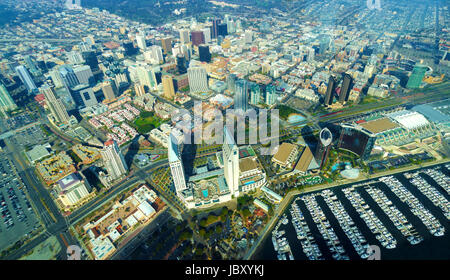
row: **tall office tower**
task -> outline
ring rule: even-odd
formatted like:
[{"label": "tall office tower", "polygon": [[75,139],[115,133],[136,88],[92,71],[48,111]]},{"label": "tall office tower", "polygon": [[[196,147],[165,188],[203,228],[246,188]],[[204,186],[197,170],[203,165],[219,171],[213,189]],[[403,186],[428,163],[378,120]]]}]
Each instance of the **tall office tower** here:
[{"label": "tall office tower", "polygon": [[167,99],[172,99],[175,97],[175,93],[173,81],[172,77],[168,75],[164,75],[163,77],[162,75],[163,93],[164,97]]},{"label": "tall office tower", "polygon": [[212,27],[206,27],[201,30],[202,33],[203,31],[203,34],[204,38],[203,43],[207,43],[207,44],[211,42],[211,33]]},{"label": "tall office tower", "polygon": [[177,70],[179,74],[183,74],[187,73],[187,69],[186,64],[187,64],[186,59],[184,55],[180,53],[176,56]]},{"label": "tall office tower", "polygon": [[125,41],[122,46],[123,46],[124,50],[124,52],[125,56],[129,56],[134,55],[137,53],[137,49],[134,47],[133,42],[129,41]]},{"label": "tall office tower", "polygon": [[143,85],[139,83],[136,83],[134,87],[136,96],[141,96],[145,95],[145,89]]},{"label": "tall office tower", "polygon": [[324,101],[324,105],[327,106],[332,105],[336,87],[336,79],[332,76],[330,75],[326,92]]},{"label": "tall office tower", "polygon": [[270,106],[271,105],[275,104],[277,98],[277,94],[276,87],[273,85],[271,84],[266,87],[266,96],[265,103]]},{"label": "tall office tower", "polygon": [[208,92],[207,74],[206,69],[200,66],[193,66],[188,68],[188,79],[191,93],[195,93]]},{"label": "tall office tower", "polygon": [[139,81],[139,83],[145,86],[150,90],[156,90],[158,85],[156,77],[156,69],[153,68],[149,66],[139,66],[137,69],[137,74]]},{"label": "tall office tower", "polygon": [[182,44],[187,43],[189,43],[190,42],[189,37],[189,30],[185,29],[181,29],[179,32],[180,36],[180,41]]},{"label": "tall office tower", "polygon": [[24,84],[28,91],[28,93],[33,93],[33,94],[37,93],[37,88],[34,82],[27,69],[22,65],[21,65],[15,68],[16,73],[19,77],[23,84]]},{"label": "tall office tower", "polygon": [[321,169],[325,166],[331,146],[332,140],[332,135],[331,131],[327,128],[323,128],[325,129],[322,129],[319,135],[319,141],[317,145],[315,156],[315,158]]},{"label": "tall office tower", "polygon": [[139,49],[144,50],[145,50],[147,46],[145,38],[145,35],[138,34],[137,36],[136,34],[136,42]]},{"label": "tall office tower", "polygon": [[340,92],[339,98],[339,102],[342,103],[347,102],[349,97],[350,92],[353,86],[353,80],[352,76],[347,73],[345,73]]},{"label": "tall office tower", "polygon": [[162,38],[161,40],[161,44],[165,54],[172,53],[172,38],[168,37],[169,38]]},{"label": "tall office tower", "polygon": [[32,57],[28,55],[24,58],[26,65],[30,71],[33,76],[37,76],[41,75],[41,73]]},{"label": "tall office tower", "polygon": [[228,34],[232,34],[236,32],[236,22],[233,20],[231,20],[227,22],[227,32]]},{"label": "tall office tower", "polygon": [[67,58],[69,62],[69,63],[74,64],[80,64],[84,63],[83,57],[81,53],[77,51],[72,51],[67,54]]},{"label": "tall office tower", "polygon": [[215,17],[212,21],[212,37],[211,35],[212,39],[213,39],[217,38],[218,34],[218,26],[221,22],[221,20],[216,18]]},{"label": "tall office tower", "polygon": [[228,90],[232,93],[235,93],[235,86],[236,80],[237,78],[235,74],[230,74],[227,76],[226,83],[227,81],[227,86]]},{"label": "tall office tower", "polygon": [[234,109],[242,113],[242,112],[246,112],[248,108],[248,82],[245,80],[238,80],[236,83],[235,88],[234,105]]},{"label": "tall office tower", "polygon": [[75,74],[80,84],[85,84],[92,85],[95,81],[94,82],[94,77],[92,72],[90,66],[86,65],[82,65],[84,66],[75,66],[73,70],[74,70],[74,74]]},{"label": "tall office tower", "polygon": [[80,84],[77,77],[72,68],[66,65],[64,65],[59,68],[60,75],[64,85],[66,88],[69,93],[70,91],[70,89],[75,87]]},{"label": "tall office tower", "polygon": [[375,134],[356,124],[341,124],[340,135],[338,143],[338,148],[344,150],[349,151],[359,156],[363,160],[367,160],[369,157],[374,146],[376,139],[376,134]]},{"label": "tall office tower", "polygon": [[163,54],[162,49],[160,46],[154,45],[150,47],[151,53],[152,58],[155,63],[156,64],[160,64],[164,62]]},{"label": "tall office tower", "polygon": [[100,152],[103,160],[104,166],[108,174],[112,180],[118,179],[127,173],[128,167],[122,154],[115,140],[109,140],[104,143],[104,147]]},{"label": "tall office tower", "polygon": [[90,51],[92,50],[91,45],[90,45],[85,42],[82,42],[78,44],[78,47],[81,52]]},{"label": "tall office tower", "polygon": [[94,72],[94,73],[100,70],[99,67],[97,56],[94,51],[90,51],[88,52],[83,52],[82,55],[85,61],[85,64],[90,66],[92,72]]},{"label": "tall office tower", "polygon": [[251,44],[253,40],[253,32],[250,30],[246,30],[244,34],[244,39],[246,44]]},{"label": "tall office tower", "polygon": [[178,196],[182,196],[179,194],[187,188],[183,164],[181,156],[181,152],[179,148],[179,142],[175,136],[171,132],[169,136],[168,159],[170,168],[175,189]]},{"label": "tall office tower", "polygon": [[204,32],[202,31],[192,31],[191,33],[191,37],[192,43],[194,46],[198,46],[205,43]]},{"label": "tall office tower", "polygon": [[110,101],[116,98],[117,94],[117,88],[115,84],[112,80],[106,80],[102,85],[102,91],[105,97],[105,100]]},{"label": "tall office tower", "polygon": [[210,50],[208,45],[205,45],[203,44],[198,46],[199,54],[199,58],[201,62],[207,62],[207,63],[211,62],[211,55]]},{"label": "tall office tower", "polygon": [[17,106],[10,95],[3,83],[0,83],[0,109],[4,116],[6,116],[5,112],[10,111],[17,109]]},{"label": "tall office tower", "polygon": [[322,55],[328,50],[330,46],[331,40],[330,36],[326,35],[322,35],[320,38],[319,45],[319,54]]},{"label": "tall office tower", "polygon": [[222,150],[223,156],[224,170],[224,174],[225,180],[232,195],[237,197],[239,194],[239,177],[240,173],[239,164],[239,149],[235,142],[233,134],[230,131],[228,127],[225,127],[224,136],[224,142]]},{"label": "tall office tower", "polygon": [[47,84],[45,84],[40,88],[40,92],[45,95],[44,96],[46,101],[46,104],[51,112],[57,123],[67,123],[69,120],[69,116],[66,109],[63,104],[61,100],[62,99],[56,98],[55,93],[53,87]]},{"label": "tall office tower", "polygon": [[218,36],[222,36],[224,37],[228,35],[227,26],[227,24],[226,23],[222,23],[218,25],[218,32],[217,30]]},{"label": "tall office tower", "polygon": [[427,66],[420,64],[416,64],[413,69],[412,72],[411,76],[409,78],[407,83],[406,88],[411,89],[416,89],[420,87],[421,85],[426,72],[427,72],[428,68]]},{"label": "tall office tower", "polygon": [[250,104],[255,105],[259,104],[260,103],[261,95],[261,89],[259,85],[255,83],[251,83],[250,86]]},{"label": "tall office tower", "polygon": [[59,88],[64,86],[64,83],[61,77],[59,69],[56,67],[49,72],[52,81],[55,86],[55,88]]},{"label": "tall office tower", "polygon": [[98,104],[98,102],[93,90],[92,89],[88,84],[81,84],[71,89],[71,95],[78,109],[79,108],[83,108],[90,107],[94,106]]},{"label": "tall office tower", "polygon": [[364,69],[364,74],[367,78],[371,78],[376,71],[376,66],[374,65],[367,64]]}]

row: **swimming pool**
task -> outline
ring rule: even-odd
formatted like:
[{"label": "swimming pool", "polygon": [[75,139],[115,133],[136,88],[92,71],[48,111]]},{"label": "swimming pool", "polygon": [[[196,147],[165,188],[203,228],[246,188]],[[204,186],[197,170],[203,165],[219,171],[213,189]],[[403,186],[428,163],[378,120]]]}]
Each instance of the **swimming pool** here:
[{"label": "swimming pool", "polygon": [[300,122],[305,120],[305,119],[302,115],[298,114],[290,114],[287,121],[292,124],[293,123],[295,123]]}]

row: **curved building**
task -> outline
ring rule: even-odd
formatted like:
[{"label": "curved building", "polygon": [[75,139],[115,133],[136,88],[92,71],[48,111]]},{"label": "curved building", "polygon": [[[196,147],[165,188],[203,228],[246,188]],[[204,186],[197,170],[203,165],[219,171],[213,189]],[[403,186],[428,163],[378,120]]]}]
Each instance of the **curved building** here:
[{"label": "curved building", "polygon": [[344,150],[349,151],[357,155],[362,159],[365,160],[369,157],[376,140],[376,134],[373,133],[359,125],[355,124],[341,124],[340,136],[338,143],[338,148]]}]

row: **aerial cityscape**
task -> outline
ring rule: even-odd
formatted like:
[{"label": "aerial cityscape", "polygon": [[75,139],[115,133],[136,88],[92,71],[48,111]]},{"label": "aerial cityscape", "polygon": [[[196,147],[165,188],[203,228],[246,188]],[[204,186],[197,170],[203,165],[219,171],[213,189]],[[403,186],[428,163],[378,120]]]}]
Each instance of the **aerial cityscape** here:
[{"label": "aerial cityscape", "polygon": [[0,260],[429,260],[450,260],[450,2],[435,0],[0,0]]}]

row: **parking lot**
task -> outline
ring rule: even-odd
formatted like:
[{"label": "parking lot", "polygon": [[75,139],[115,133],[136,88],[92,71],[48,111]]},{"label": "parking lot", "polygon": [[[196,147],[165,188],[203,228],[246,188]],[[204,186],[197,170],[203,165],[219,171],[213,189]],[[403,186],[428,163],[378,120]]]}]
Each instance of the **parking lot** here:
[{"label": "parking lot", "polygon": [[26,196],[22,182],[17,178],[10,160],[4,155],[0,155],[0,251],[12,245],[25,236],[25,237],[40,226],[30,202]]},{"label": "parking lot", "polygon": [[15,144],[23,148],[30,148],[34,146],[34,145],[41,144],[45,143],[48,139],[48,138],[43,131],[39,125],[34,125],[32,126],[27,128],[19,132],[16,132],[15,135],[10,138],[14,144]]}]

